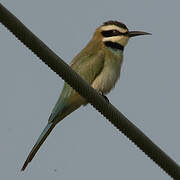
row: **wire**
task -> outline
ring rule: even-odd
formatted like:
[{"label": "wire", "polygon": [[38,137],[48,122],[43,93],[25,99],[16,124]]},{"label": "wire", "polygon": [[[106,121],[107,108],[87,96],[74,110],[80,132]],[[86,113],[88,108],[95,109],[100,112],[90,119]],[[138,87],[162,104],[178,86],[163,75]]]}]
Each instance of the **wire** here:
[{"label": "wire", "polygon": [[134,125],[121,113],[112,105],[109,103],[92,88],[75,72],[59,57],[50,49],[37,37],[29,30],[12,14],[0,3],[0,22],[8,29],[25,45],[33,52],[56,73],[69,84],[81,95],[86,98],[88,102],[89,102],[102,114],[119,130],[123,133],[135,144],[148,156],[156,163],[168,174],[175,179],[180,179],[180,168],[176,162],[174,161],[164,152],[156,145],[139,129]]}]

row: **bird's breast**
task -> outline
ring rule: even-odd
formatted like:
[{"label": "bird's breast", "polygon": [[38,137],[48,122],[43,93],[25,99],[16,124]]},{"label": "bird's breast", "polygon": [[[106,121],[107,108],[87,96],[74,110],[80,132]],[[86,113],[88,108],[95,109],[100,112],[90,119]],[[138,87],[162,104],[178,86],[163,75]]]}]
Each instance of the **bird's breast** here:
[{"label": "bird's breast", "polygon": [[115,59],[110,59],[107,61],[105,61],[104,68],[103,67],[102,71],[95,80],[92,85],[93,88],[106,94],[114,87],[120,75],[120,71],[122,62],[122,57]]}]

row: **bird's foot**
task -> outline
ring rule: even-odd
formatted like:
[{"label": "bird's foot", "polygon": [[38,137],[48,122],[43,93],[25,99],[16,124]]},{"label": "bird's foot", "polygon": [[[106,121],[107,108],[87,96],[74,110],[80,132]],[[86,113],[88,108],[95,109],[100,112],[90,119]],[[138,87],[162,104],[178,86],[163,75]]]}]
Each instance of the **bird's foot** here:
[{"label": "bird's foot", "polygon": [[99,94],[104,98],[107,103],[109,103],[109,99],[106,97],[102,91],[98,91]]}]

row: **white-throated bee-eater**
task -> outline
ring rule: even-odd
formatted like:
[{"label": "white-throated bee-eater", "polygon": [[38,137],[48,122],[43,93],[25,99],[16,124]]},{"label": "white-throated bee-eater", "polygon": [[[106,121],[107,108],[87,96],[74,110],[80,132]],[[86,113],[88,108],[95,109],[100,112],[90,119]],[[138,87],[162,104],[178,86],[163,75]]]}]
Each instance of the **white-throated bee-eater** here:
[{"label": "white-throated bee-eater", "polygon": [[[143,35],[147,35],[151,33],[139,31],[129,31],[125,24],[117,21],[108,21],[96,29],[91,40],[70,63],[71,68],[75,71],[86,81],[95,89],[102,94],[107,94],[115,85],[120,75],[120,71],[123,59],[123,51],[129,39],[136,36]],[[65,82],[64,87],[56,104],[52,111],[47,124],[28,156],[21,170],[24,170],[35,155],[40,147],[57,123],[64,119],[68,115],[74,111],[82,105],[86,105],[88,102],[82,97]]]}]

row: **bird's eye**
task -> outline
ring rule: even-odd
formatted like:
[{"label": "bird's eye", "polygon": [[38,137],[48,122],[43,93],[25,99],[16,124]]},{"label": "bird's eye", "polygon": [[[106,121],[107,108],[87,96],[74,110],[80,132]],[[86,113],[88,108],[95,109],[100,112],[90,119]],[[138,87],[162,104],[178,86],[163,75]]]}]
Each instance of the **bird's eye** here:
[{"label": "bird's eye", "polygon": [[120,35],[121,33],[120,32],[116,30],[112,30],[114,36],[115,35]]},{"label": "bird's eye", "polygon": [[121,35],[122,33],[117,30],[106,30],[108,31],[103,31],[101,32],[104,37],[109,37]]}]

